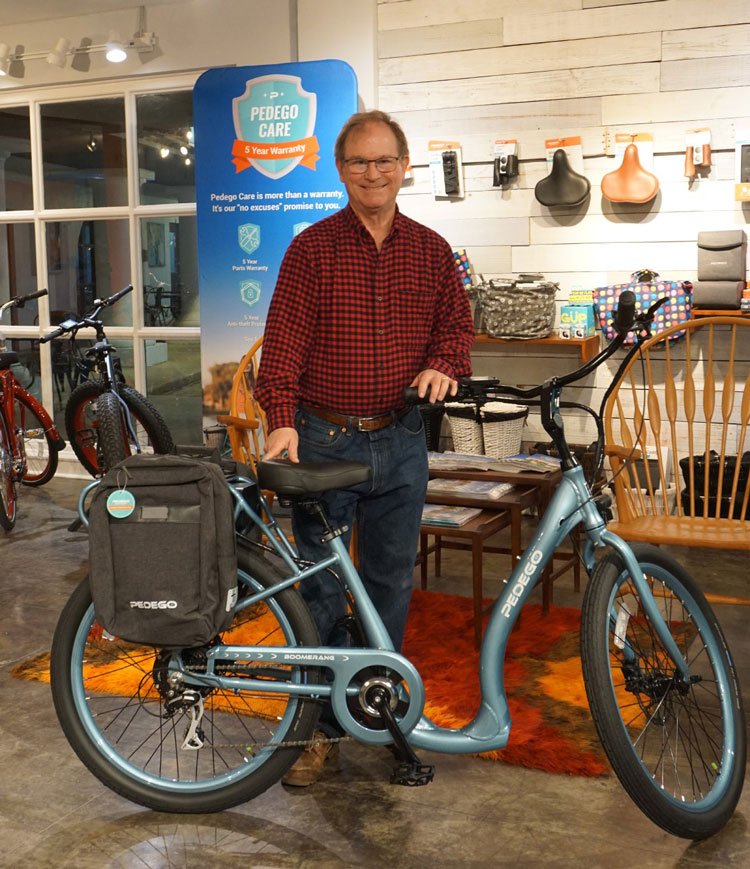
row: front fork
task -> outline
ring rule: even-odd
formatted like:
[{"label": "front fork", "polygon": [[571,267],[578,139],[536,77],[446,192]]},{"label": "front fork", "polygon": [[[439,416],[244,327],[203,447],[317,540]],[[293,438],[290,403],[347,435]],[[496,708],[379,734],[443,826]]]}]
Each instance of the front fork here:
[{"label": "front fork", "polygon": [[[689,666],[674,639],[666,623],[635,554],[629,545],[616,535],[604,528],[597,535],[593,542],[590,537],[585,549],[584,558],[587,571],[591,576],[595,566],[593,551],[595,546],[605,546],[615,551],[621,558],[630,579],[637,590],[641,605],[664,648],[674,664],[679,675],[685,681],[689,681]],[[636,655],[626,636],[623,651],[627,659],[634,659]],[[610,619],[615,622],[618,614],[610,613]]]}]

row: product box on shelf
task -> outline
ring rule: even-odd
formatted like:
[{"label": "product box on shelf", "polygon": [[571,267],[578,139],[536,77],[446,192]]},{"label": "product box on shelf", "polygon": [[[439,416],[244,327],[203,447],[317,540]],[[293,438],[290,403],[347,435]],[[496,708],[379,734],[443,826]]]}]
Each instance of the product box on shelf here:
[{"label": "product box on shelf", "polygon": [[562,306],[560,315],[559,336],[563,338],[587,338],[596,334],[596,321],[593,304],[569,304]]}]

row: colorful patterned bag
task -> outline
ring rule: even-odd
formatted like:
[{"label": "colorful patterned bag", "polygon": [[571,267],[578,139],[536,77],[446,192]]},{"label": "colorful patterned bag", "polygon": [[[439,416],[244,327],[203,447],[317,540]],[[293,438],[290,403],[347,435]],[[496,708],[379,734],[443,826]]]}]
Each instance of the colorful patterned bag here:
[{"label": "colorful patterned bag", "polygon": [[[611,340],[616,336],[612,323],[620,292],[631,289],[636,295],[636,308],[638,312],[646,310],[659,299],[666,297],[668,301],[656,312],[651,334],[663,331],[672,325],[690,320],[692,284],[688,281],[672,281],[660,279],[657,273],[646,270],[640,270],[632,274],[630,283],[596,288],[593,293],[594,303],[600,326],[607,340]],[[624,344],[633,344],[637,338],[635,332],[630,332]],[[684,335],[684,330],[673,334],[672,339],[676,340]]]}]

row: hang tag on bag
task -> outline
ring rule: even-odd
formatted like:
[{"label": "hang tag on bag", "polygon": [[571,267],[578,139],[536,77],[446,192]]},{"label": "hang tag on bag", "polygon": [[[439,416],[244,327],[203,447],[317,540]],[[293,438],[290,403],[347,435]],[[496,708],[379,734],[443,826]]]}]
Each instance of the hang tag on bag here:
[{"label": "hang tag on bag", "polygon": [[121,487],[111,492],[106,501],[106,509],[110,516],[117,519],[121,519],[126,518],[132,514],[136,505],[135,495],[126,488],[125,483],[127,476],[127,471],[121,483],[120,478],[120,472],[118,472],[118,485]]}]

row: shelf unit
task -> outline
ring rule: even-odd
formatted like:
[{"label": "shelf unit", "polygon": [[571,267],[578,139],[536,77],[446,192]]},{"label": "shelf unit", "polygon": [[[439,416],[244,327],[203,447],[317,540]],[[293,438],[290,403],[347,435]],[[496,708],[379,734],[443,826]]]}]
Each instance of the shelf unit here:
[{"label": "shelf unit", "polygon": [[745,318],[750,317],[750,311],[742,311],[739,309],[699,309],[693,308],[691,315],[693,319],[711,316],[724,316],[741,317]]},{"label": "shelf unit", "polygon": [[593,358],[599,350],[600,344],[599,334],[586,338],[574,338],[568,339],[552,336],[546,338],[526,339],[503,339],[491,337],[485,333],[476,333],[475,338],[475,344],[484,345],[493,345],[506,346],[512,349],[519,349],[525,346],[548,346],[566,348],[575,348],[580,354],[582,362],[586,362]]}]

